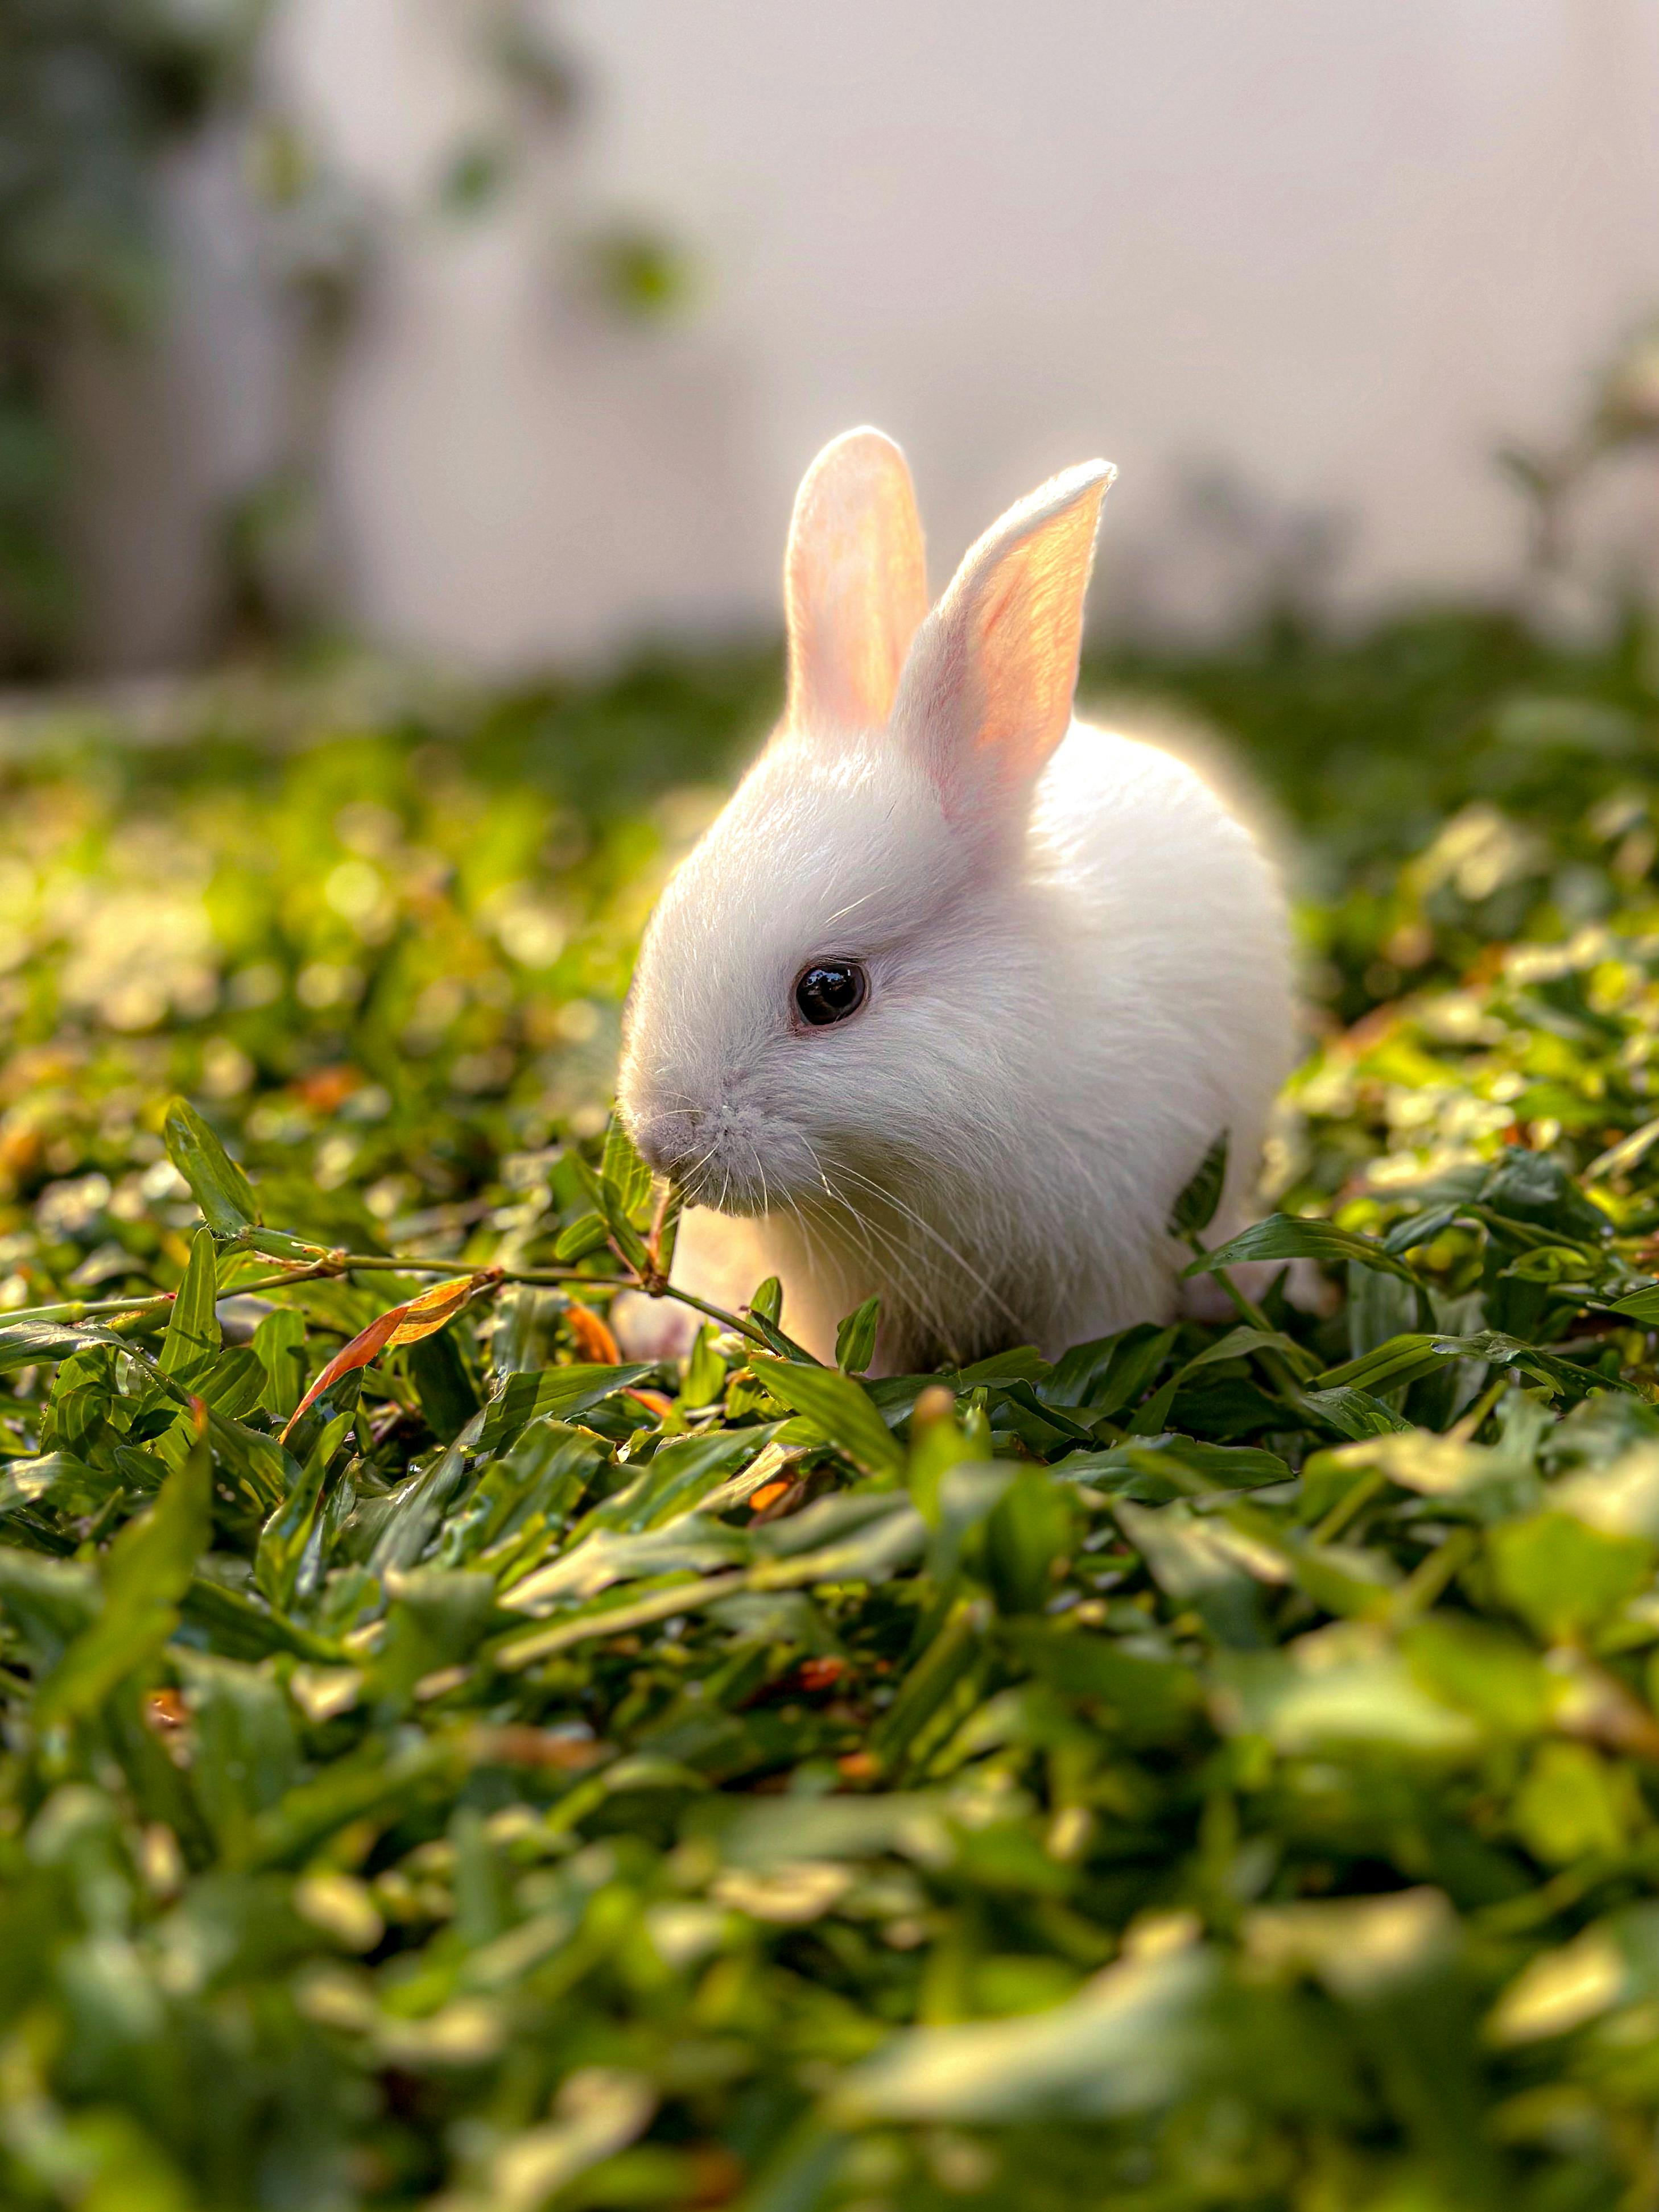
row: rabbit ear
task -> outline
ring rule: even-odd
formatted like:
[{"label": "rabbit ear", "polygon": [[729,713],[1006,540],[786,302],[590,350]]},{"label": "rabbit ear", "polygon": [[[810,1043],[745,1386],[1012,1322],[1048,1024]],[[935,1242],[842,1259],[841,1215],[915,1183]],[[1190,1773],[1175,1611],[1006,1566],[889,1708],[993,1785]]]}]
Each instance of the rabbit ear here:
[{"label": "rabbit ear", "polygon": [[868,730],[886,724],[910,645],[927,608],[923,539],[909,474],[901,449],[879,432],[868,428],[848,431],[826,446],[809,469],[796,495],[784,571],[789,650],[788,720],[796,729]]},{"label": "rabbit ear", "polygon": [[917,635],[895,709],[895,727],[920,752],[951,817],[999,817],[1034,781],[1069,726],[1078,672],[1084,607],[1101,502],[1116,471],[1097,459],[1065,471],[1007,512],[969,550],[946,593]]}]

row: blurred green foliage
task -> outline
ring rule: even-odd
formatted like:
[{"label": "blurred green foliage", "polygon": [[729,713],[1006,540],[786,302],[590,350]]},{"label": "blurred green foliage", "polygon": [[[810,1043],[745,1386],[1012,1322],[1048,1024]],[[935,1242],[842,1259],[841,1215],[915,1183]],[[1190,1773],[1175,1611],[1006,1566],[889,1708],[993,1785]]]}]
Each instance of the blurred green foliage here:
[{"label": "blurred green foliage", "polygon": [[131,331],[154,308],[162,266],[156,197],[161,155],[200,126],[214,106],[238,85],[264,9],[258,0],[0,0],[0,670],[27,672],[50,663],[63,648],[75,599],[64,510],[73,486],[73,453],[60,403],[64,349],[73,341]]},{"label": "blurred green foliage", "polygon": [[[1273,1213],[1232,1255],[1303,1265],[1229,1324],[1147,1325],[1049,1364],[1018,1348],[967,1373],[863,1382],[873,1316],[848,1317],[836,1370],[793,1358],[769,1297],[666,1366],[616,1361],[605,1317],[652,1230],[653,1195],[603,1132],[616,1018],[642,916],[779,693],[768,657],[640,665],[602,689],[447,699],[371,678],[202,684],[129,716],[46,708],[6,724],[0,830],[0,2198],[31,2209],[820,2207],[1594,2212],[1654,2199],[1659,2005],[1659,659],[1635,616],[1597,650],[1553,649],[1501,618],[1443,613],[1332,643],[1282,623],[1228,655],[1097,663],[1090,687],[1211,717],[1285,826],[1317,1031],[1270,1147]],[[1203,1178],[1180,1217],[1202,1243]]]}]

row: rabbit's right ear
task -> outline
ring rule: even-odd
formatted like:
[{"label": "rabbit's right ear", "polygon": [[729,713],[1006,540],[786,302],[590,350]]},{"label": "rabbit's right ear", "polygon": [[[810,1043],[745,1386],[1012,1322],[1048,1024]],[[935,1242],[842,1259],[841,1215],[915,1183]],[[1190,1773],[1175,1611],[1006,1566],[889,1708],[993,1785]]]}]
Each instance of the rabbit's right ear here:
[{"label": "rabbit's right ear", "polygon": [[926,766],[949,817],[960,823],[1006,828],[1016,822],[1035,781],[1069,726],[1078,674],[1084,610],[1101,503],[1115,471],[1102,460],[1066,470],[1011,509],[970,549],[951,586],[918,635],[896,704],[894,727]]},{"label": "rabbit's right ear", "polygon": [[823,448],[808,471],[798,492],[789,533],[785,578],[789,654],[788,720],[796,730],[856,732],[885,725],[912,641],[927,609],[923,538],[908,466],[897,445],[878,431],[866,428],[847,432]]}]

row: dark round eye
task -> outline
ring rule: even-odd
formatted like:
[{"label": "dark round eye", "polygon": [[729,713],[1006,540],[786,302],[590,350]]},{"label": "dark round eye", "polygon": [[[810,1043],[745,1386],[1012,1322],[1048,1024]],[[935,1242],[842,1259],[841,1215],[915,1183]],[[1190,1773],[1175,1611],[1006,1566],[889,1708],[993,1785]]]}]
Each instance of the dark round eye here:
[{"label": "dark round eye", "polygon": [[865,969],[854,962],[824,961],[813,963],[802,974],[795,985],[795,1003],[804,1020],[815,1026],[825,1026],[842,1021],[855,1012],[864,1002],[868,988]]}]

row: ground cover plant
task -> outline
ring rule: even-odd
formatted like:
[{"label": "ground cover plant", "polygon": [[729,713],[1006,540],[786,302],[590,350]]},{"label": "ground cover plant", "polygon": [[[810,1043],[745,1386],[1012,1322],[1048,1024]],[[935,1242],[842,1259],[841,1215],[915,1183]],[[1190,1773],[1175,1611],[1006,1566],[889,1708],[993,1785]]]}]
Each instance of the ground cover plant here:
[{"label": "ground cover plant", "polygon": [[[655,1281],[672,1221],[606,1121],[609,1053],[638,924],[776,690],[766,659],[641,667],[600,691],[448,701],[362,679],[211,686],[134,708],[13,715],[0,819],[0,2199],[110,2212],[261,2208],[832,2207],[1573,2212],[1659,2203],[1659,639],[1634,618],[1593,652],[1548,647],[1498,617],[1439,615],[1337,642],[1283,626],[1224,656],[1097,667],[1091,681],[1185,702],[1231,731],[1294,842],[1315,1033],[1269,1153],[1270,1218],[1230,1255],[1205,1252],[1210,1174],[1194,1179],[1177,1226],[1237,1297],[1231,1322],[1138,1328],[1048,1364],[1021,1350],[947,1376],[865,1381],[874,1317],[849,1316],[834,1370],[805,1360],[766,1288],[667,1367],[620,1361],[607,1322],[618,1285]],[[1239,1290],[1228,1258],[1297,1259],[1311,1302]]]}]

